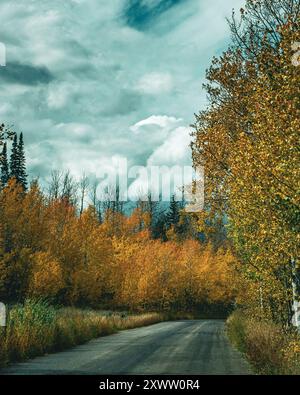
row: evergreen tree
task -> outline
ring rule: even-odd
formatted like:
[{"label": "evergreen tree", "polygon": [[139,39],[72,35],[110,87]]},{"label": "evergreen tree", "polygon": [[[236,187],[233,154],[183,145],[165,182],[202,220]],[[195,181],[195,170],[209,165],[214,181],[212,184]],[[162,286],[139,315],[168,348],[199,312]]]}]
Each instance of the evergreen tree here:
[{"label": "evergreen tree", "polygon": [[17,134],[14,135],[11,154],[10,159],[10,175],[9,173],[10,178],[15,178],[17,182],[21,184],[26,191],[27,187],[27,178],[25,158],[23,135],[22,133],[20,134],[19,143]]},{"label": "evergreen tree", "polygon": [[15,178],[18,182],[19,166],[19,155],[18,142],[18,138],[17,134],[15,134],[13,140],[12,148],[11,152],[10,161],[10,175],[9,173],[10,178]]},{"label": "evergreen tree", "polygon": [[155,239],[160,239],[163,241],[167,241],[167,237],[166,233],[167,227],[167,220],[166,215],[162,212],[160,212],[158,216],[153,225],[152,232],[152,237]]},{"label": "evergreen tree", "polygon": [[9,168],[7,154],[7,143],[5,142],[3,146],[3,148],[2,153],[0,158],[1,168],[1,186],[5,186],[7,183],[9,179]]},{"label": "evergreen tree", "polygon": [[180,218],[180,206],[179,202],[176,201],[175,195],[172,195],[169,211],[167,215],[168,221],[168,225],[171,226],[173,225],[176,228],[179,222]]},{"label": "evergreen tree", "polygon": [[23,133],[21,133],[20,136],[18,147],[18,167],[19,165],[18,174],[18,180],[25,190],[27,189],[27,182],[26,163],[24,147]]}]

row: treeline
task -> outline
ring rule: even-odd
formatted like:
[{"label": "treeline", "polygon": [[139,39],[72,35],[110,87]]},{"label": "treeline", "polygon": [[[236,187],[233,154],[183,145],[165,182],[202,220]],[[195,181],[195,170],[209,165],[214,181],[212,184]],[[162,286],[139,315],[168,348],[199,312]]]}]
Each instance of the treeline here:
[{"label": "treeline", "polygon": [[226,218],[230,237],[240,262],[238,270],[240,286],[244,291],[239,294],[239,303],[248,308],[251,316],[271,319],[285,328],[297,322],[297,313],[300,285],[299,277],[300,169],[299,131],[300,127],[300,94],[299,51],[300,33],[299,25],[300,2],[287,0],[276,1],[258,0],[247,0],[245,8],[241,10],[239,19],[234,13],[230,22],[232,37],[231,47],[219,58],[215,58],[207,74],[206,90],[211,104],[196,116],[193,150],[194,165],[204,165],[206,176],[206,209],[202,214],[203,229],[213,232],[214,228],[222,227]]},{"label": "treeline", "polygon": [[[132,212],[135,207],[139,208],[141,211],[149,213],[150,219],[149,227],[152,238],[165,241],[170,239],[171,235],[177,239],[198,238],[199,234],[197,227],[197,216],[185,215],[184,210],[185,204],[183,191],[181,201],[175,194],[171,196],[170,202],[161,201],[161,195],[159,201],[153,201],[150,193],[146,196],[142,196],[135,201],[121,201],[118,185],[114,186],[109,185],[101,189],[98,180],[92,182],[84,173],[78,181],[73,177],[69,171],[57,170],[53,170],[47,180],[45,190],[45,195],[49,201],[61,199],[74,206],[78,215],[82,214],[85,207],[92,205],[95,209],[99,222],[103,222],[107,211],[128,215]],[[3,137],[0,136],[0,148],[2,145],[2,150],[0,150],[0,190],[8,185],[9,180],[15,179],[23,188],[26,192],[28,184],[28,176],[26,170],[26,161],[24,147],[23,132],[19,136],[1,124]],[[12,146],[9,153],[9,145]],[[36,179],[33,183],[38,182]]]},{"label": "treeline", "polygon": [[149,230],[152,238],[165,241],[170,239],[172,232],[177,239],[194,238],[199,238],[199,233],[197,223],[197,215],[186,215],[184,210],[186,203],[184,199],[184,192],[180,193],[180,198],[178,197],[179,193],[172,195],[169,202],[163,201],[161,195],[158,201],[153,200],[150,192],[144,195],[136,196],[135,200],[122,201],[118,185],[113,185],[101,186],[98,180],[91,181],[84,173],[79,180],[74,179],[69,171],[63,171],[55,170],[51,172],[46,191],[49,199],[59,199],[67,201],[75,207],[80,216],[86,206],[92,205],[95,209],[99,223],[103,222],[108,211],[125,215],[128,215],[136,208],[149,214]]},{"label": "treeline", "polygon": [[91,205],[80,213],[69,200],[59,197],[55,198],[41,192],[37,182],[33,182],[27,193],[16,179],[11,179],[0,193],[0,300],[7,302],[21,302],[28,297],[45,298],[55,303],[67,305],[80,305],[98,307],[118,307],[149,310],[186,309],[232,304],[236,292],[233,283],[233,265],[234,259],[226,248],[216,250],[209,244],[201,244],[195,240],[178,236],[172,225],[167,232],[168,241],[154,240],[151,236],[151,216],[149,211],[141,207],[136,207],[129,216],[110,208],[106,210],[104,218],[100,221],[95,207]]},{"label": "treeline", "polygon": [[[3,145],[1,159],[0,216],[0,300],[7,303],[21,303],[28,298],[43,298],[56,304],[113,308],[120,307],[135,310],[180,310],[207,309],[223,310],[232,305],[236,291],[233,285],[233,264],[234,259],[227,248],[218,248],[216,243],[200,243],[196,215],[185,212],[183,199],[178,202],[173,195],[170,202],[154,202],[150,196],[139,200],[128,208],[128,203],[120,201],[117,187],[114,200],[107,191],[105,200],[97,195],[97,183],[91,184],[85,175],[77,182],[69,172],[57,171],[52,172],[47,188],[42,192],[36,179],[28,189],[25,161],[23,135],[19,137],[2,126],[0,139]],[[12,142],[9,161],[7,145],[9,138]]]},{"label": "treeline", "polygon": [[[12,132],[5,132],[9,133],[12,140],[12,145],[10,157],[10,160],[8,160],[8,151],[7,142],[2,140],[0,134],[0,144],[1,142],[0,147],[3,145],[2,151],[0,154],[0,187],[4,187],[8,182],[10,178],[15,178],[17,181],[23,188],[25,191],[27,188],[27,182],[26,163],[24,147],[23,134],[21,133],[19,137],[16,133],[12,134]],[[3,134],[6,126],[2,125],[0,126]]]}]

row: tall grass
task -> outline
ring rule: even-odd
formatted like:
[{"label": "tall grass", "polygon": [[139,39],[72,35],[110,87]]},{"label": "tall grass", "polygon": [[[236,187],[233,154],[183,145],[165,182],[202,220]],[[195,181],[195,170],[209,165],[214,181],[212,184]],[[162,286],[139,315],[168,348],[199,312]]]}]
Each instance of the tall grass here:
[{"label": "tall grass", "polygon": [[244,353],[251,364],[258,373],[266,375],[275,375],[300,374],[300,336],[294,330],[285,331],[278,325],[270,321],[251,318],[244,312],[240,311],[236,311],[227,319],[227,330],[229,337],[232,342],[240,351]]},{"label": "tall grass", "polygon": [[161,321],[165,318],[160,314],[156,313],[150,313],[139,315],[129,315],[125,313],[113,313],[107,314],[100,312],[89,310],[81,310],[73,308],[64,308],[58,309],[43,301],[28,300],[22,305],[16,305],[9,309],[6,328],[0,328],[0,366],[4,366],[11,362],[21,361],[30,358],[47,353],[58,351],[86,342],[90,339],[114,333],[120,330],[133,328],[153,324]]}]

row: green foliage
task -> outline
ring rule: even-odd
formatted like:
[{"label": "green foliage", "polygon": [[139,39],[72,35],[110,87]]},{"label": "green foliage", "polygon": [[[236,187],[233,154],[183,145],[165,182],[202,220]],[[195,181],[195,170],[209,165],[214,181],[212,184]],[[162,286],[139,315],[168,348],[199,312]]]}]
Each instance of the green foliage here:
[{"label": "green foliage", "polygon": [[0,175],[1,187],[5,186],[7,183],[9,179],[9,168],[7,154],[7,145],[6,141],[3,145],[3,148],[0,159]]},{"label": "green foliage", "polygon": [[27,188],[27,182],[26,163],[25,154],[24,150],[24,146],[23,133],[21,133],[20,136],[18,146],[18,160],[19,164],[18,175],[18,180],[23,187],[24,190],[28,189]]},{"label": "green foliage", "polygon": [[172,196],[168,213],[167,214],[167,222],[169,227],[174,226],[176,229],[180,219],[180,203],[176,200],[176,196],[174,195],[173,195]]},{"label": "green foliage", "polygon": [[17,361],[32,357],[49,351],[49,345],[55,340],[56,328],[55,322],[56,318],[56,312],[54,308],[49,306],[47,302],[36,300],[26,300],[24,305],[17,305],[10,309],[8,313],[7,323],[5,335],[0,340],[1,348],[3,347],[6,351],[6,360],[11,361]]},{"label": "green foliage", "polygon": [[18,137],[16,133],[14,136],[11,152],[10,161],[10,178],[15,178],[17,181],[18,179],[19,167],[19,158],[18,141]]},{"label": "green foliage", "polygon": [[15,178],[16,180],[23,188],[25,191],[27,188],[27,181],[26,164],[24,148],[23,134],[21,132],[19,142],[17,133],[14,136],[11,153],[10,160],[10,175],[9,173],[10,178]]}]

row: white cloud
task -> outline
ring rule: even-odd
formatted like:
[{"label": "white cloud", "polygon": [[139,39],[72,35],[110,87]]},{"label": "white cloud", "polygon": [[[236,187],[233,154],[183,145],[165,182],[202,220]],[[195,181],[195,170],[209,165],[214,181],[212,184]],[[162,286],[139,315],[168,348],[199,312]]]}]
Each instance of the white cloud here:
[{"label": "white cloud", "polygon": [[149,129],[149,127],[155,128],[158,129],[157,127],[168,131],[183,121],[182,119],[178,119],[174,117],[170,117],[165,115],[153,115],[149,117],[148,118],[138,122],[134,125],[130,127],[131,131],[137,134]]},{"label": "white cloud", "polygon": [[91,125],[78,123],[72,123],[64,124],[66,123],[62,123],[55,126],[60,137],[61,137],[69,139],[73,139],[73,141],[77,139],[83,139],[84,141],[91,140],[95,135],[95,131],[93,127]]},{"label": "white cloud", "polygon": [[[130,186],[129,191],[129,195],[131,199],[135,199],[139,197],[146,196],[148,191],[152,184],[151,179],[151,168],[154,167],[162,174],[170,171],[170,175],[177,167],[180,173],[185,166],[191,166],[191,153],[190,146],[191,140],[190,129],[182,126],[178,126],[182,120],[166,116],[153,116],[150,117],[137,123],[133,131],[145,132],[145,128],[154,127],[159,130],[159,134],[165,136],[159,143],[157,140],[157,145],[149,156],[145,167],[141,167],[140,171],[135,179]],[[162,182],[166,183],[162,185],[164,191],[169,197],[183,185],[180,183],[172,186],[168,182],[166,177]],[[154,190],[159,190],[154,185]]]},{"label": "white cloud", "polygon": [[190,143],[191,143],[190,129],[185,127],[179,127],[172,131],[168,138],[164,141],[162,145],[155,149],[152,155],[148,158],[147,165],[149,166],[170,165],[168,166],[179,165],[190,165],[191,159]]},{"label": "white cloud", "polygon": [[168,93],[172,92],[173,86],[173,81],[172,76],[168,73],[151,72],[153,73],[148,73],[141,77],[136,86],[136,89],[140,92],[151,95],[156,95]]},{"label": "white cloud", "polygon": [[47,96],[47,102],[50,109],[58,109],[62,108],[66,105],[71,92],[73,90],[71,86],[69,84],[55,83],[49,87],[49,88]]},{"label": "white cloud", "polygon": [[[239,8],[245,0],[202,0],[188,0],[168,11],[168,19],[165,14],[145,31],[138,31],[127,25],[123,15],[125,1],[76,0],[65,2],[58,0],[34,0],[28,1],[0,0],[0,13],[4,21],[10,21],[1,27],[1,38],[7,49],[7,62],[15,62],[26,65],[46,66],[53,77],[49,84],[26,85],[8,83],[1,80],[0,105],[1,121],[14,125],[16,131],[23,131],[26,145],[28,169],[31,175],[47,176],[53,166],[68,168],[76,173],[97,169],[101,164],[108,163],[113,156],[127,157],[132,164],[161,163],[184,163],[190,160],[188,131],[185,127],[193,121],[193,114],[203,107],[206,95],[200,90],[211,57],[226,46],[229,39],[229,33],[224,14],[230,15],[232,7]],[[150,5],[160,0],[143,0]]]},{"label": "white cloud", "polygon": [[[129,128],[134,133],[134,143],[136,147],[147,148],[143,156],[144,158],[144,163],[148,160],[149,156],[153,154],[153,152],[167,140],[175,129],[184,124],[182,119],[169,116],[165,115],[153,115],[138,122]],[[137,163],[139,165],[143,163]]]}]

